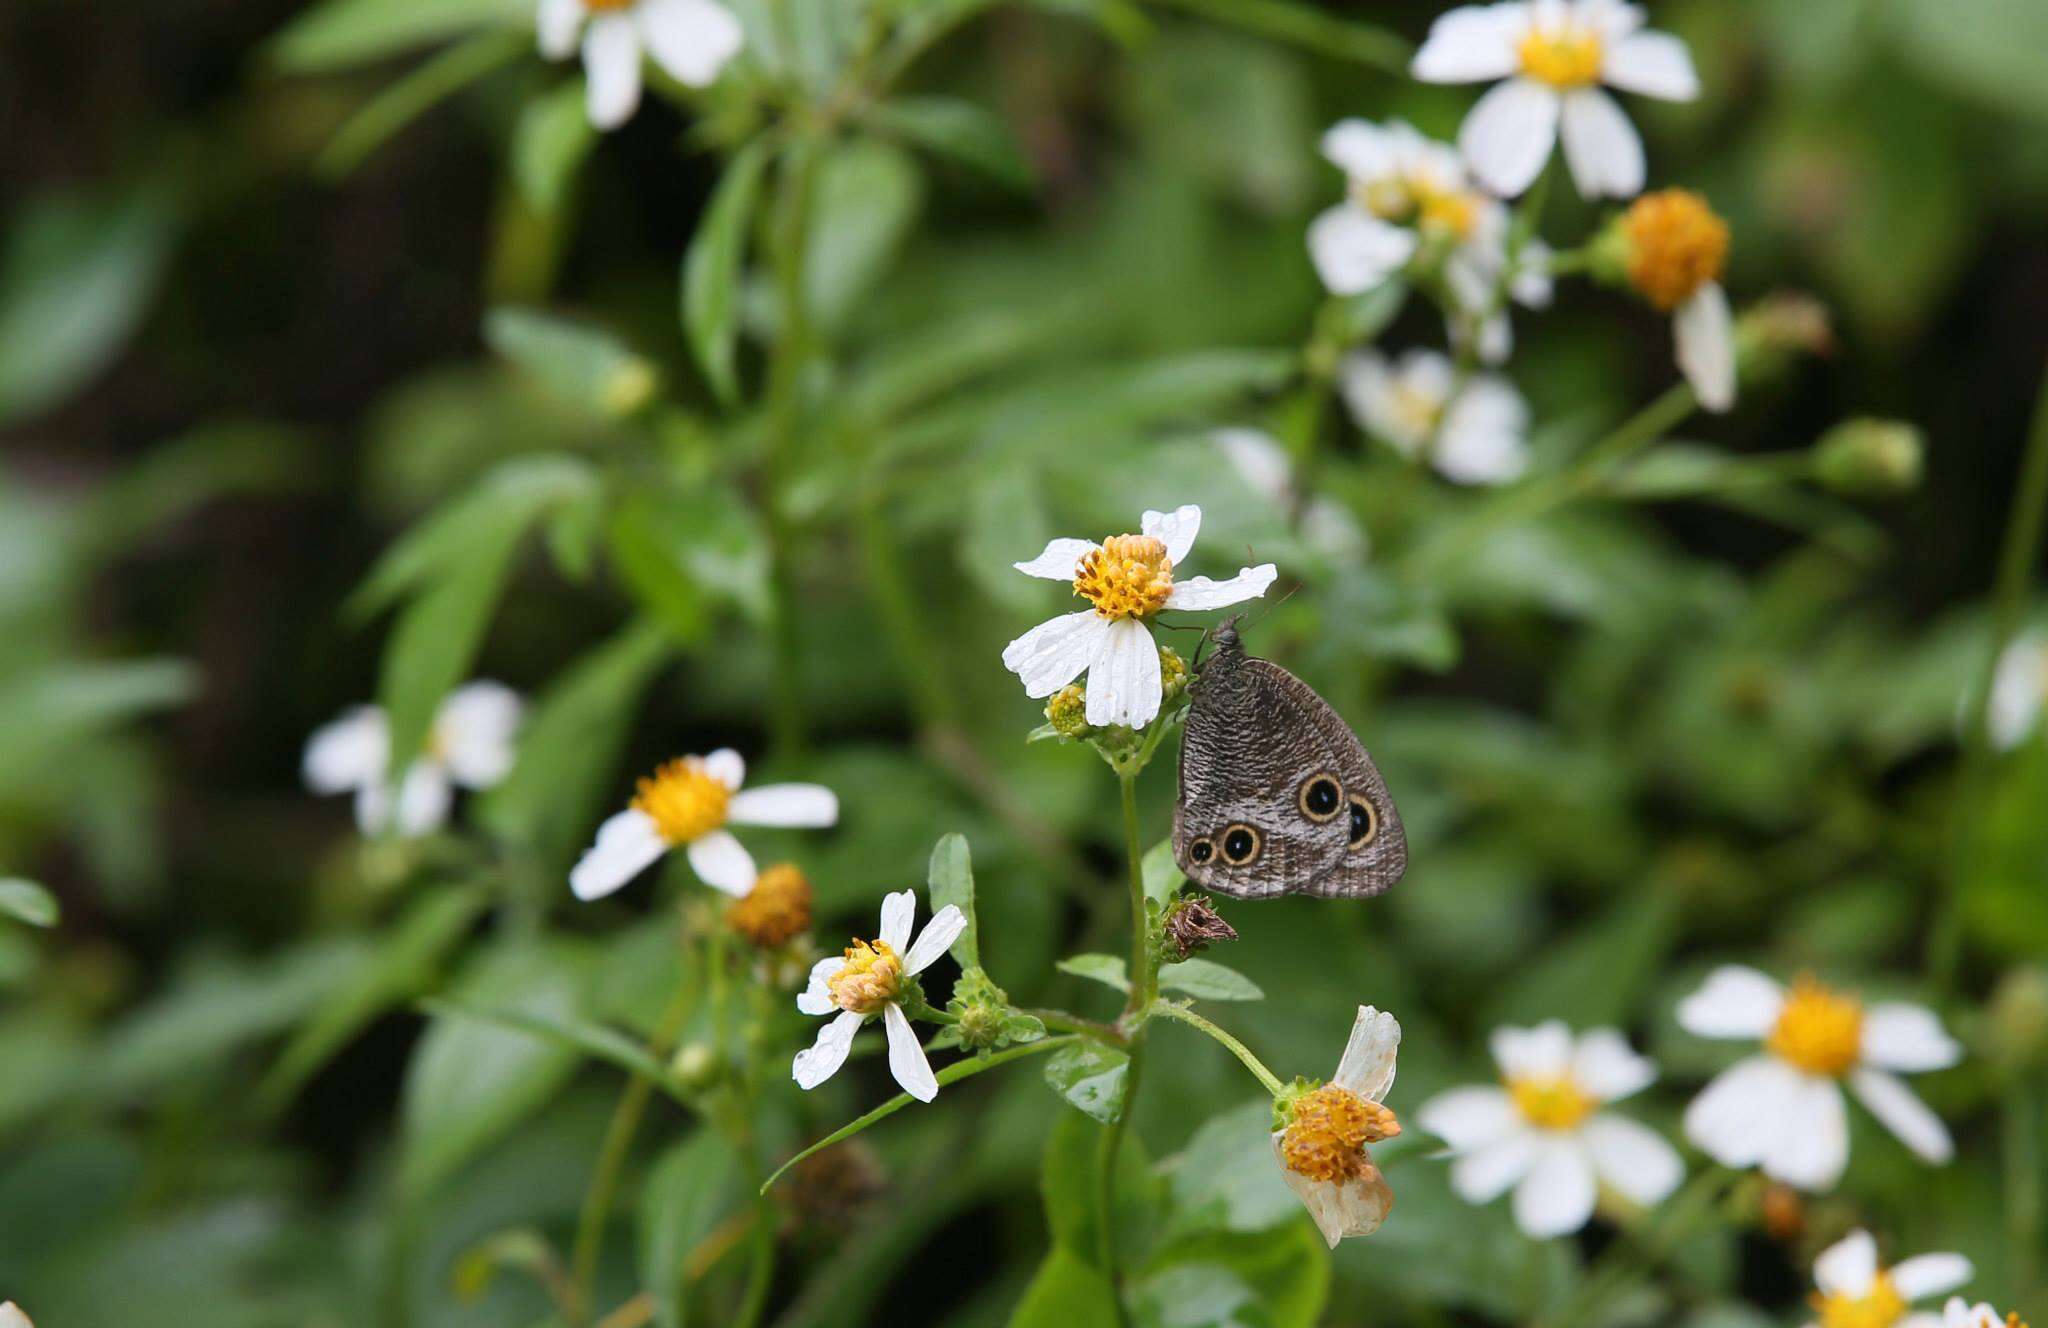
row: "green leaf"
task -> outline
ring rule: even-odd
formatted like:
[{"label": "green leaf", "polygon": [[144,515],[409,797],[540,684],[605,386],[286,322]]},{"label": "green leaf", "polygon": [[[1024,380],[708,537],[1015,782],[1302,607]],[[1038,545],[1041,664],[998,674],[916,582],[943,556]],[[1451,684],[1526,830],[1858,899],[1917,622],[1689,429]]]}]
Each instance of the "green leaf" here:
[{"label": "green leaf", "polygon": [[1064,1047],[1053,1055],[1045,1067],[1046,1081],[1053,1090],[1076,1109],[1106,1124],[1115,1121],[1122,1113],[1127,1082],[1128,1054],[1116,1048],[1085,1040]]},{"label": "green leaf", "polygon": [[681,319],[693,353],[715,395],[728,405],[739,396],[735,363],[738,328],[737,290],[750,226],[764,171],[772,157],[772,148],[766,140],[757,137],[732,158],[718,184],[684,259]]},{"label": "green leaf", "polygon": [[0,915],[9,916],[24,924],[41,928],[54,927],[59,920],[60,910],[55,896],[40,884],[20,877],[0,878]]},{"label": "green leaf", "polygon": [[607,330],[533,310],[502,306],[488,311],[483,328],[485,343],[565,401],[605,417],[624,417],[641,410],[657,393],[661,381],[656,367]]},{"label": "green leaf", "polygon": [[1009,1328],[1120,1328],[1121,1320],[1116,1294],[1106,1275],[1064,1247],[1054,1247],[1037,1270],[1009,1321]]},{"label": "green leaf", "polygon": [[[1213,1322],[1208,1319],[1175,1317],[1170,1307],[1177,1300],[1201,1305],[1205,1296],[1214,1296],[1219,1306],[1236,1300],[1230,1282],[1250,1289],[1251,1301],[1238,1301],[1231,1312],[1240,1317],[1212,1321],[1275,1328],[1312,1328],[1323,1321],[1331,1283],[1331,1259],[1314,1227],[1304,1219],[1255,1235],[1212,1233],[1187,1238],[1158,1253],[1153,1260],[1154,1273],[1135,1299],[1157,1303],[1167,1317],[1148,1321],[1141,1310],[1139,1321],[1170,1325]],[[1155,1298],[1146,1292],[1163,1283],[1172,1293]],[[1217,1272],[1228,1274],[1229,1283],[1217,1278]]]},{"label": "green leaf", "polygon": [[1086,953],[1059,960],[1056,965],[1057,970],[1105,984],[1121,992],[1129,993],[1129,986],[1126,961],[1122,957],[1097,953]]},{"label": "green leaf", "polygon": [[511,141],[511,165],[513,177],[531,209],[543,215],[554,215],[560,211],[568,191],[598,137],[586,114],[584,91],[580,83],[572,82],[531,100],[521,110]]},{"label": "green leaf", "polygon": [[422,1002],[422,1009],[431,1015],[464,1018],[527,1034],[555,1045],[607,1063],[649,1083],[674,1097],[678,1093],[671,1073],[638,1042],[612,1028],[580,1019],[532,1012],[517,1008],[492,1008],[455,1000],[429,999]]},{"label": "green leaf", "polygon": [[1272,1321],[1258,1302],[1257,1294],[1234,1272],[1217,1264],[1177,1264],[1150,1275],[1132,1293],[1132,1322],[1135,1328],[1273,1328]]},{"label": "green leaf", "polygon": [[1147,851],[1141,861],[1141,879],[1144,892],[1148,899],[1163,905],[1187,882],[1173,856],[1171,839],[1162,840]]},{"label": "green leaf", "polygon": [[2041,0],[1885,0],[1876,7],[1889,35],[1895,58],[1950,92],[2000,111],[2029,117],[2037,125],[2048,120],[2048,89],[2040,77],[2040,53],[2048,48],[2048,5]]},{"label": "green leaf", "polygon": [[1163,965],[1159,971],[1159,983],[1162,989],[1183,992],[1201,999],[1221,1001],[1250,1001],[1264,999],[1264,992],[1249,979],[1224,965],[1200,958],[1191,959]]},{"label": "green leaf", "polygon": [[1170,1179],[1176,1222],[1199,1228],[1214,1224],[1233,1232],[1261,1232],[1300,1216],[1301,1205],[1282,1179],[1271,1150],[1272,1101],[1262,1097],[1211,1117],[1194,1134],[1183,1153],[1171,1161]]},{"label": "green leaf", "polygon": [[949,904],[959,907],[968,922],[949,952],[963,969],[980,965],[973,875],[969,845],[963,834],[951,833],[939,839],[933,850],[928,875],[929,902],[934,915]]},{"label": "green leaf", "polygon": [[437,104],[528,51],[529,43],[523,33],[495,31],[478,34],[427,60],[369,100],[334,135],[315,163],[315,169],[331,181],[345,177],[383,144]]},{"label": "green leaf", "polygon": [[[1077,1114],[1059,1113],[1046,1141],[1040,1168],[1040,1190],[1052,1243],[1093,1264],[1101,1257],[1101,1168],[1107,1128]],[[1112,1225],[1119,1264],[1127,1267],[1140,1261],[1155,1226],[1156,1213],[1164,1193],[1138,1140],[1128,1132],[1118,1149],[1112,1199]]]},{"label": "green leaf", "polygon": [[686,1320],[689,1255],[743,1195],[736,1155],[728,1140],[714,1129],[704,1128],[667,1150],[649,1173],[641,1201],[639,1227],[639,1266],[642,1281],[653,1298],[657,1328],[682,1328]]},{"label": "green leaf", "polygon": [[885,274],[916,219],[923,197],[922,178],[912,158],[891,143],[859,138],[828,150],[817,163],[806,242],[805,298],[812,317],[819,326],[828,330],[842,329]]},{"label": "green leaf", "polygon": [[1007,122],[995,113],[975,103],[949,96],[901,97],[875,107],[868,115],[869,123],[880,130],[977,169],[1000,183],[1026,191],[1033,185],[1032,173]]},{"label": "green leaf", "polygon": [[51,764],[74,759],[80,746],[147,713],[178,705],[197,693],[197,673],[184,660],[140,659],[103,663],[80,661],[0,682],[0,713],[8,717],[8,731],[0,749],[0,792],[25,799],[48,783]]},{"label": "green leaf", "polygon": [[303,73],[329,70],[364,63],[484,27],[509,26],[530,32],[534,14],[529,0],[327,0],[302,12],[271,40],[266,53],[274,64],[286,72]]}]

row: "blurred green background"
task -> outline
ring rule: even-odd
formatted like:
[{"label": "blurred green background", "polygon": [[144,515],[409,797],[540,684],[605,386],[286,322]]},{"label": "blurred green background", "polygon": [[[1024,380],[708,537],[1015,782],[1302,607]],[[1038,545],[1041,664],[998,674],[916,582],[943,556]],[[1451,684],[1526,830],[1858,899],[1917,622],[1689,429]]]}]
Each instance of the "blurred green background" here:
[{"label": "blurred green background", "polygon": [[[619,1076],[541,1043],[422,1016],[413,1000],[443,990],[535,1000],[644,1033],[674,972],[678,875],[578,907],[562,873],[635,776],[671,754],[735,745],[769,778],[819,779],[842,794],[840,829],[755,843],[801,862],[818,888],[822,944],[866,926],[882,891],[922,883],[932,842],[958,830],[973,844],[990,968],[1018,1000],[1110,1012],[1052,959],[1120,944],[1119,836],[1110,779],[1083,751],[1021,742],[1039,718],[997,656],[1059,599],[1009,570],[1052,535],[1123,531],[1142,507],[1201,502],[1215,567],[1247,548],[1305,586],[1251,637],[1329,695],[1375,751],[1408,820],[1414,866],[1395,894],[1364,906],[1290,900],[1229,910],[1244,937],[1226,958],[1268,992],[1229,1020],[1282,1073],[1327,1074],[1358,1001],[1396,1010],[1407,1029],[1395,1108],[1487,1071],[1482,1035],[1501,1020],[1619,1021],[1662,1063],[1668,1084],[1638,1113],[1665,1129],[1718,1053],[1675,1032],[1670,1004],[1724,958],[1933,1001],[1973,1054],[1922,1086],[1956,1131],[1962,1160],[1931,1172],[1860,1120],[1849,1181],[1790,1246],[1731,1224],[1604,1322],[1796,1322],[1812,1243],[1860,1219],[1904,1251],[1963,1249],[1982,1292],[2042,1316],[2042,1059],[2024,978],[2048,956],[2048,744],[1985,757],[1958,785],[1957,716],[1991,646],[1985,613],[2048,340],[2048,6],[2037,0],[1671,1],[1652,17],[1689,41],[1707,92],[1688,107],[1632,102],[1654,182],[1700,188],[1732,223],[1735,299],[1799,288],[1832,310],[1834,349],[1754,386],[1598,495],[1453,551],[1422,579],[1405,555],[1476,504],[1333,424],[1316,485],[1363,521],[1370,552],[1321,550],[1230,469],[1213,429],[1280,426],[1319,296],[1301,233],[1341,189],[1315,141],[1340,116],[1401,117],[1448,139],[1473,96],[1388,72],[1436,11],[1422,5],[962,4],[897,87],[925,124],[854,111],[829,139],[802,231],[812,338],[794,445],[759,400],[781,316],[764,262],[737,285],[739,407],[721,410],[677,318],[681,264],[731,152],[777,114],[761,86],[829,95],[853,6],[763,2],[796,33],[769,75],[681,110],[660,96],[601,142],[581,130],[572,71],[534,56],[520,4],[145,0],[114,7],[10,0],[0,29],[0,872],[47,885],[62,921],[0,932],[0,1285],[45,1327],[544,1323],[547,1301],[518,1267],[456,1295],[458,1254],[509,1228],[567,1242]],[[858,1207],[787,1210],[770,1322],[1003,1323],[1047,1247],[1037,1169],[1058,1106],[1032,1067],[997,1072],[867,1135],[881,1191]],[[1233,1211],[1236,1257],[1290,1282],[1228,1323],[1515,1323],[1561,1301],[1607,1236],[1532,1246],[1494,1209],[1465,1209],[1420,1143],[1391,1156],[1395,1218],[1324,1262],[1294,1212]],[[305,736],[344,707],[439,677],[422,634],[542,705],[519,773],[430,842],[360,843],[343,799],[314,800],[298,782]],[[1513,376],[1535,407],[1538,468],[1552,470],[1671,381],[1663,319],[1575,283],[1544,316],[1519,315]],[[1682,463],[1802,451],[1842,417],[1897,417],[1925,431],[1925,479],[1884,502],[1799,483],[1725,487]],[[1216,1047],[1161,1028],[1136,1131],[1156,1159],[1257,1094]],[[893,1092],[867,1060],[811,1098],[774,1093],[762,1129],[781,1152]],[[501,42],[482,76],[411,120],[389,94],[456,40]],[[431,518],[448,537],[413,579],[364,584],[381,552]],[[633,1188],[691,1127],[667,1106],[642,1134]],[[602,1282],[629,1296],[636,1252],[629,1187]],[[1412,300],[1381,344],[1440,345],[1441,320]],[[1600,219],[1560,188],[1544,230],[1570,241]],[[785,1011],[759,1053],[772,1064],[812,1033]],[[1145,782],[1149,837],[1165,834],[1166,761]],[[801,669],[779,701],[772,662],[782,622]]]}]

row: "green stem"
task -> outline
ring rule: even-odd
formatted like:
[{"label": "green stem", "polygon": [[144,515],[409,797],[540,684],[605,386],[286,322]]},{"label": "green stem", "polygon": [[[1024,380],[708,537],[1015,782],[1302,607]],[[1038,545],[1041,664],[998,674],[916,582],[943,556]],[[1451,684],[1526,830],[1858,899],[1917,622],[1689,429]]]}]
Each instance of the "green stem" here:
[{"label": "green stem", "polygon": [[784,158],[781,188],[769,245],[781,320],[766,387],[770,442],[762,501],[769,535],[774,606],[775,707],[772,724],[776,748],[786,756],[802,752],[806,728],[801,681],[801,651],[794,558],[794,529],[785,509],[788,487],[797,472],[803,413],[803,380],[812,340],[806,309],[805,275],[811,191],[820,154],[814,141],[799,137]]},{"label": "green stem", "polygon": [[1127,1045],[1130,1039],[1126,1033],[1112,1025],[1091,1020],[1059,1010],[1044,1008],[1020,1008],[1018,1012],[1038,1019],[1049,1028],[1080,1034],[1089,1038],[1119,1046]]},{"label": "green stem", "polygon": [[1132,935],[1129,975],[1131,985],[1125,1013],[1128,1017],[1146,1009],[1157,995],[1155,953],[1151,939],[1143,880],[1142,857],[1136,800],[1136,771],[1118,771],[1128,865],[1128,887],[1131,907]]},{"label": "green stem", "polygon": [[2005,1222],[2009,1253],[2008,1277],[2013,1286],[2034,1286],[2043,1238],[2042,1168],[2040,1131],[2043,1117],[2039,1072],[2031,1069],[2020,1072],[2008,1088],[2003,1106],[2002,1141],[2006,1177]]},{"label": "green stem", "polygon": [[740,1310],[733,1322],[733,1328],[756,1328],[765,1310],[772,1283],[775,1254],[775,1220],[772,1206],[764,1194],[757,1197],[755,1218],[750,1235],[750,1256],[748,1274]]},{"label": "green stem", "polygon": [[1277,1097],[1284,1091],[1284,1084],[1245,1044],[1223,1029],[1184,1006],[1170,1002],[1158,1002],[1151,1007],[1151,1014],[1172,1018],[1198,1029],[1231,1051],[1259,1081],[1269,1094]]}]

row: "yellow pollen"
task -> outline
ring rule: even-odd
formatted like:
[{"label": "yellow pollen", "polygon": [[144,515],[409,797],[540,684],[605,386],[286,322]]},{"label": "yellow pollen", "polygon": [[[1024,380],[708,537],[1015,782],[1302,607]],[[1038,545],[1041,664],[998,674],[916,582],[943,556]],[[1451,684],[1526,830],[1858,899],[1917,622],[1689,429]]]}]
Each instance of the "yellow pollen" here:
[{"label": "yellow pollen", "polygon": [[1532,27],[1519,43],[1518,52],[1523,72],[1531,78],[1561,90],[1590,86],[1598,81],[1603,59],[1602,42],[1597,32],[1577,26],[1564,26],[1547,30]]},{"label": "yellow pollen", "polygon": [[1470,237],[1477,221],[1479,204],[1472,195],[1463,191],[1434,189],[1418,184],[1414,190],[1418,204],[1421,226],[1426,229],[1436,229],[1462,242]]},{"label": "yellow pollen", "polygon": [[1642,196],[1630,207],[1622,223],[1629,250],[1627,271],[1630,283],[1661,311],[1670,312],[1691,297],[1702,286],[1719,280],[1724,270],[1729,244],[1729,228],[1700,195],[1685,189],[1668,189]]},{"label": "yellow pollen", "polygon": [[1392,1111],[1331,1083],[1309,1092],[1295,1101],[1291,1120],[1282,1137],[1281,1150],[1285,1165],[1295,1173],[1317,1181],[1342,1182],[1367,1176],[1374,1167],[1364,1150],[1366,1145],[1399,1135],[1400,1125]]},{"label": "yellow pollen", "polygon": [[893,947],[884,940],[857,941],[844,950],[845,966],[828,980],[828,987],[835,1002],[841,1009],[863,1014],[874,1014],[896,999],[902,975],[902,961]]},{"label": "yellow pollen", "polygon": [[1599,1106],[1598,1100],[1580,1087],[1569,1074],[1549,1076],[1523,1076],[1509,1079],[1507,1086],[1516,1109],[1532,1124],[1545,1129],[1562,1131],[1573,1129]]},{"label": "yellow pollen", "polygon": [[1148,617],[1163,608],[1172,589],[1172,563],[1167,559],[1165,543],[1155,537],[1124,534],[1105,540],[1102,547],[1087,554],[1081,561],[1073,582],[1075,594],[1089,600],[1101,616],[1112,619]]},{"label": "yellow pollen", "polygon": [[632,7],[636,0],[582,0],[583,6],[588,13],[598,14],[622,11]]},{"label": "yellow pollen", "polygon": [[652,817],[663,839],[672,846],[690,843],[724,824],[731,793],[727,786],[709,773],[700,757],[690,756],[672,760],[659,767],[654,777],[641,779],[630,807]]},{"label": "yellow pollen", "polygon": [[1354,181],[1350,190],[1353,202],[1380,219],[1392,222],[1405,222],[1416,209],[1416,198],[1408,183],[1398,177],[1389,175],[1366,181]]},{"label": "yellow pollen", "polygon": [[1811,1299],[1821,1328],[1890,1328],[1906,1315],[1907,1303],[1894,1286],[1888,1273],[1880,1271],[1865,1294],[1859,1297],[1815,1294]]},{"label": "yellow pollen", "polygon": [[810,927],[813,893],[809,882],[793,864],[773,864],[761,872],[749,893],[732,904],[726,914],[726,922],[732,930],[762,949],[774,949],[806,931]]},{"label": "yellow pollen", "polygon": [[1766,1041],[1767,1048],[1784,1060],[1810,1074],[1839,1077],[1855,1066],[1860,1057],[1863,1012],[1856,999],[1836,993],[1806,975],[1796,980]]}]

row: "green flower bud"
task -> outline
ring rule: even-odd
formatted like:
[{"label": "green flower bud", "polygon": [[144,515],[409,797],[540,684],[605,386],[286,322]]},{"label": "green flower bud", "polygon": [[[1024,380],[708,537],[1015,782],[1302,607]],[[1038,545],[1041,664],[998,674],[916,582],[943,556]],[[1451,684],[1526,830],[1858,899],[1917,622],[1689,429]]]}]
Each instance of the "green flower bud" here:
[{"label": "green flower bud", "polygon": [[1907,492],[1916,487],[1921,477],[1924,443],[1920,430],[1905,422],[1865,418],[1846,421],[1829,430],[1814,447],[1814,475],[1824,486],[1851,497],[1881,497]]},{"label": "green flower bud", "polygon": [[1994,992],[1987,1011],[1985,1028],[1990,1058],[2009,1072],[2029,1071],[2048,1064],[2048,968],[2037,965],[2017,968],[2006,975]]},{"label": "green flower bud", "polygon": [[1078,739],[1086,737],[1098,731],[1086,719],[1086,690],[1081,684],[1070,684],[1053,694],[1045,708],[1046,719],[1059,736],[1066,739]]},{"label": "green flower bud", "polygon": [[946,1031],[945,1043],[984,1054],[1014,1043],[1036,1041],[1045,1034],[1042,1023],[1033,1017],[1022,1014],[1011,1007],[1006,993],[978,966],[964,969],[947,1004],[947,1011],[956,1021]]},{"label": "green flower bud", "polygon": [[1163,702],[1170,704],[1185,693],[1188,681],[1188,667],[1180,656],[1171,647],[1159,647],[1159,653],[1163,698]]},{"label": "green flower bud", "polygon": [[678,1049],[671,1060],[671,1072],[680,1086],[691,1091],[699,1091],[711,1085],[717,1079],[720,1067],[717,1053],[710,1045],[699,1042],[685,1043]]}]

